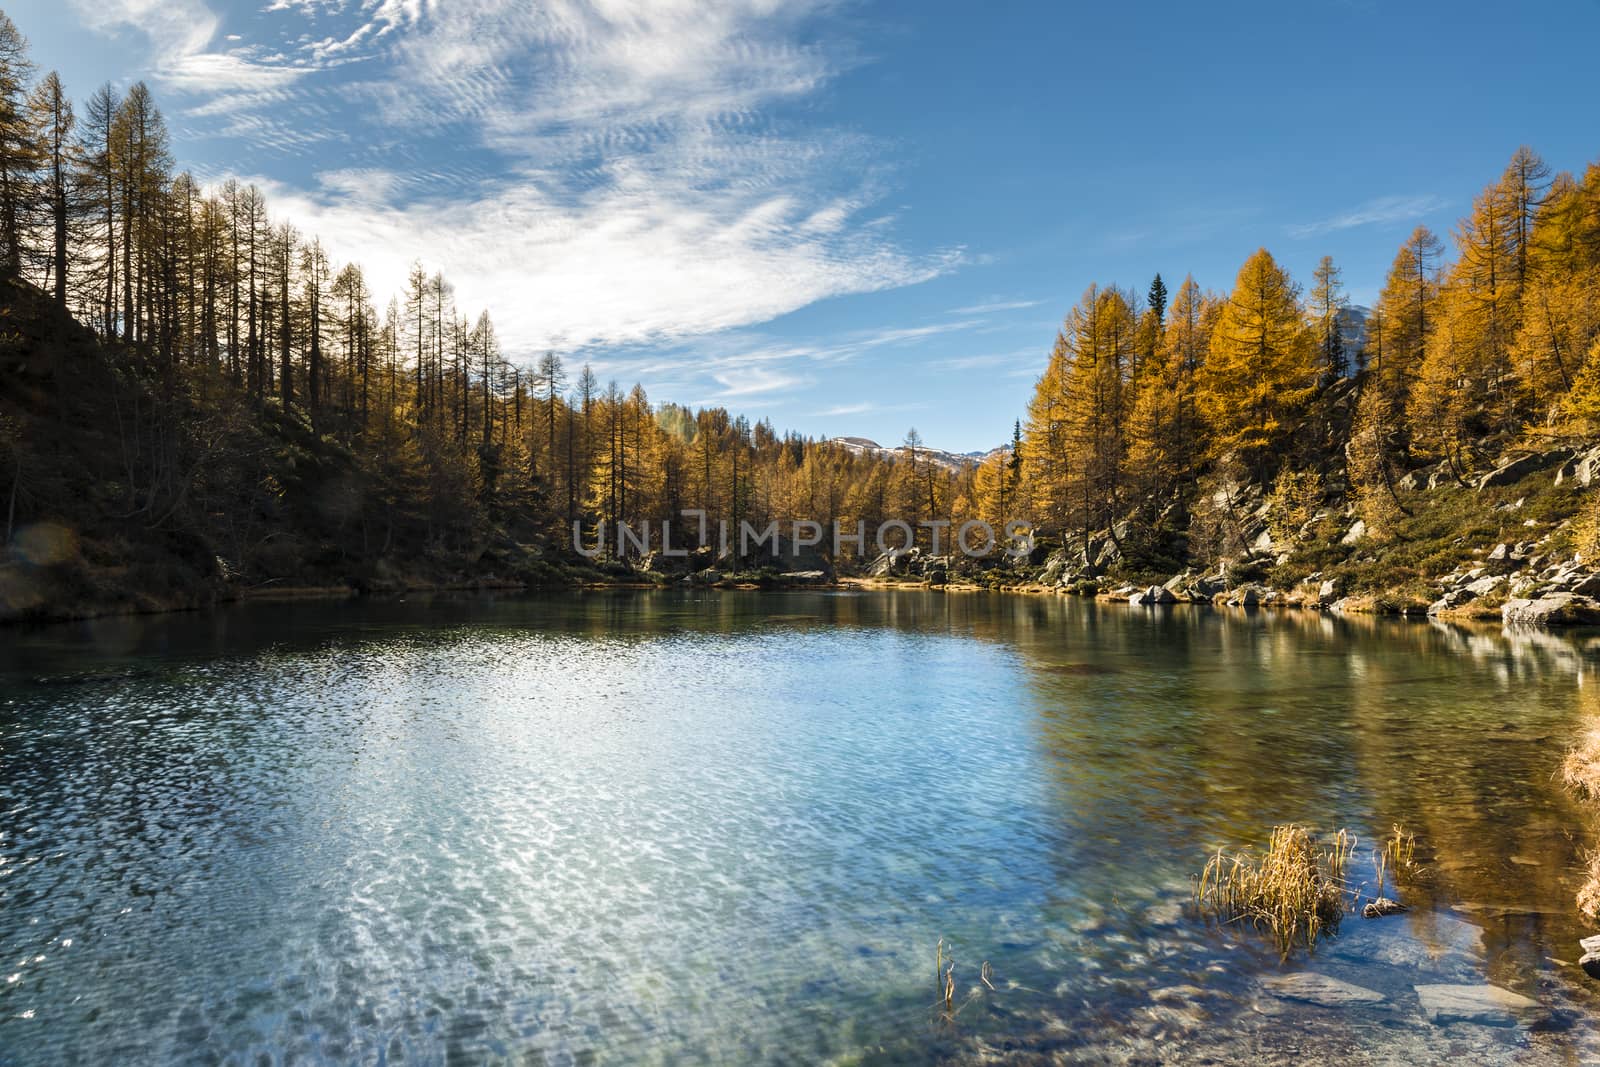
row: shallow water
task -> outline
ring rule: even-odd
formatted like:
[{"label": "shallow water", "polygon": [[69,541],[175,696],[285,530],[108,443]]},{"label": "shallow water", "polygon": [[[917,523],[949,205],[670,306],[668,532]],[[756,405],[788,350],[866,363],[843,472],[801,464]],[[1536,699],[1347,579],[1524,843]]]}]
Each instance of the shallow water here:
[{"label": "shallow water", "polygon": [[[1079,600],[933,593],[657,593],[245,605],[215,613],[10,631],[0,655],[0,1064],[187,1062],[918,1062],[985,1055],[1022,1061],[1583,1062],[1600,1056],[1593,986],[1577,969],[1575,893],[1600,826],[1553,778],[1567,744],[1600,718],[1599,652],[1588,640],[1318,616],[1099,606]],[[1398,888],[1411,913],[1380,921],[1346,918],[1337,937],[1285,962],[1251,930],[1211,928],[1182,908],[1208,849],[1262,842],[1273,823],[1294,820],[1371,839],[1400,822],[1417,835],[1419,866]],[[1427,1020],[1414,985],[1494,983],[1540,1002],[1498,1025]],[[1381,1001],[1330,1008],[1276,996],[1273,976],[1310,970],[1381,993]],[[935,956],[941,938],[955,959],[956,1017],[936,1011]]]}]

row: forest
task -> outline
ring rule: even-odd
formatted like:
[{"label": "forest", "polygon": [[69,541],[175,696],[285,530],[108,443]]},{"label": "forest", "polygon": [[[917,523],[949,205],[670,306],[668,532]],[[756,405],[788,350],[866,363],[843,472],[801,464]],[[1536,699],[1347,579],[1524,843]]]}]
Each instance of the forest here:
[{"label": "forest", "polygon": [[[1046,547],[1110,531],[1129,575],[1169,573],[1245,551],[1233,504],[1252,486],[1270,501],[1276,528],[1311,540],[1357,516],[1373,540],[1399,536],[1414,507],[1398,487],[1409,471],[1437,465],[1462,485],[1508,450],[1592,442],[1600,410],[1600,166],[1558,176],[1527,147],[1477,197],[1448,254],[1442,238],[1421,226],[1400,245],[1376,304],[1364,316],[1349,309],[1338,266],[1324,257],[1306,291],[1263,249],[1248,258],[1228,292],[1205,290],[1190,276],[1170,292],[1162,275],[1137,290],[1093,284],[1068,312],[1022,420],[996,430],[997,447],[980,461],[953,465],[928,457],[914,428],[898,448],[874,453],[795,435],[718,408],[691,410],[596,376],[579,354],[547,353],[530,364],[506,358],[489,311],[459,307],[448,278],[416,259],[402,293],[374,293],[362,270],[273,212],[258,188],[231,180],[205,187],[174,160],[167,125],[148,86],[98,87],[76,105],[55,73],[34,70],[22,32],[0,13],[0,466],[10,558],[0,574],[5,613],[26,614],[52,602],[186,603],[226,588],[335,585],[377,589],[424,583],[569,581],[583,567],[570,531],[598,549],[600,529],[674,519],[687,507],[725,521],[908,522],[1027,521]],[[639,561],[608,559],[600,569],[623,576]],[[693,547],[695,526],[674,521],[674,536]]]}]

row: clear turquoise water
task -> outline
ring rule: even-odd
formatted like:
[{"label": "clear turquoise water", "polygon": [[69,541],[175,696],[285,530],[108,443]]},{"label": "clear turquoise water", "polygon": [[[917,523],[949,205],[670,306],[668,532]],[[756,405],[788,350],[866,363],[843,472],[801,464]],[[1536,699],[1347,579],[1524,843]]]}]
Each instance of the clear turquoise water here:
[{"label": "clear turquoise water", "polygon": [[[117,620],[6,633],[0,668],[0,1063],[913,1062],[986,1056],[1023,1062],[1453,1061],[1582,1062],[1600,1054],[1589,982],[1572,966],[1581,929],[1572,901],[1600,827],[1553,779],[1566,746],[1600,716],[1591,640],[1298,615],[1098,606],[1078,600],[933,593],[665,593],[246,605],[209,615]],[[1251,931],[1212,928],[1181,909],[1209,848],[1262,841],[1273,823],[1292,820],[1374,836],[1399,821],[1416,833],[1423,870],[1399,889],[1414,912],[1378,922],[1348,918],[1336,939],[1284,963]],[[1535,997],[1544,1009],[1504,1026],[1426,1020],[1411,987],[1420,982],[1492,983]],[[1309,968],[1383,993],[1380,1003],[1333,1009],[1275,997],[1261,979]],[[957,1015],[936,1011],[935,952],[941,938],[956,959]]]}]

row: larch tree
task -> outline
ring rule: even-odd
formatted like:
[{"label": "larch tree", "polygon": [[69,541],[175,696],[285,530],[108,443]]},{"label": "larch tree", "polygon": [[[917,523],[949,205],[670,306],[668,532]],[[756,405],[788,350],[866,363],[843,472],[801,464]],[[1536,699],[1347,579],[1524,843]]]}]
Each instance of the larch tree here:
[{"label": "larch tree", "polygon": [[115,331],[117,322],[118,234],[116,222],[116,175],[113,157],[116,115],[120,109],[120,99],[107,83],[91,94],[85,108],[85,118],[80,135],[77,185],[86,207],[94,216],[92,241],[96,247],[97,262],[90,266],[95,275],[94,319],[102,335],[109,336]]},{"label": "larch tree", "polygon": [[33,175],[39,161],[39,150],[27,102],[29,81],[34,67],[28,56],[26,40],[6,14],[0,10],[0,271],[15,277],[22,269],[24,239]]},{"label": "larch tree", "polygon": [[42,192],[50,235],[46,274],[57,305],[65,309],[68,300],[69,250],[69,233],[74,205],[71,182],[74,170],[74,111],[56,72],[50,71],[29,96],[28,107],[30,123],[38,132],[43,181]]},{"label": "larch tree", "polygon": [[1204,363],[1210,328],[1204,295],[1191,275],[1184,280],[1173,302],[1152,365],[1139,382],[1129,423],[1128,467],[1131,478],[1150,513],[1156,513],[1169,503],[1176,503],[1180,487],[1192,483],[1205,452],[1202,427],[1196,413],[1196,375]]},{"label": "larch tree", "polygon": [[1324,255],[1315,269],[1308,308],[1317,364],[1325,383],[1332,383],[1348,374],[1348,361],[1342,323],[1343,316],[1348,306],[1342,283],[1342,271],[1335,265],[1331,256]]},{"label": "larch tree", "polygon": [[1197,379],[1197,407],[1210,428],[1212,455],[1235,454],[1262,482],[1266,482],[1297,430],[1315,388],[1317,371],[1313,361],[1311,339],[1303,323],[1296,285],[1263,247],[1245,261],[1211,335],[1206,360]]}]

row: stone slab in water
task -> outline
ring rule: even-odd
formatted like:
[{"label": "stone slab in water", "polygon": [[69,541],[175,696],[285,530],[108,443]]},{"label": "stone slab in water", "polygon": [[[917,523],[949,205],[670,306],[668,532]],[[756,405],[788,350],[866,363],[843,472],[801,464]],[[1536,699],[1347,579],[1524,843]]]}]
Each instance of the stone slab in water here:
[{"label": "stone slab in water", "polygon": [[1539,1008],[1537,1001],[1497,986],[1486,985],[1419,984],[1414,987],[1426,1016],[1435,1024],[1463,1021],[1489,1025],[1514,1025],[1518,1016]]},{"label": "stone slab in water", "polygon": [[1330,1007],[1344,1007],[1382,1002],[1385,998],[1382,993],[1329,976],[1311,972],[1301,972],[1264,979],[1263,985],[1271,992],[1280,997],[1308,1002]]}]

